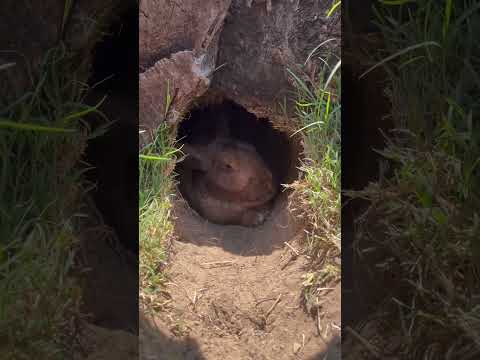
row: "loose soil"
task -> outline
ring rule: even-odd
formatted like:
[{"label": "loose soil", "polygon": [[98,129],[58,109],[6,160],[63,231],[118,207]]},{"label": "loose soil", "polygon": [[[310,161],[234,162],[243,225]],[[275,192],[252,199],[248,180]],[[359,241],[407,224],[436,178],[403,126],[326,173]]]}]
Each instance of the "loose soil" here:
[{"label": "loose soil", "polygon": [[[181,211],[189,211],[181,199],[176,203],[177,228],[184,229],[184,235],[190,235],[189,242],[173,240],[169,274],[171,281],[167,286],[170,298],[164,311],[157,314],[142,315],[140,321],[140,350],[142,359],[166,359],[251,360],[312,359],[340,359],[339,349],[341,302],[341,284],[326,290],[322,299],[319,319],[314,319],[304,310],[300,300],[300,291],[302,287],[302,276],[308,263],[305,257],[296,253],[300,247],[302,232],[297,231],[295,236],[278,241],[282,226],[292,230],[293,226],[284,224],[278,219],[285,219],[286,209],[279,208],[270,221],[254,230],[237,226],[222,226],[210,224],[196,216],[186,214]],[[322,329],[329,327],[328,335],[319,335],[318,320]],[[266,241],[249,241],[251,237],[258,239],[263,230]],[[197,241],[192,237],[193,232],[197,234]],[[288,247],[283,243],[290,239]],[[276,236],[267,235],[275,232]]]}]

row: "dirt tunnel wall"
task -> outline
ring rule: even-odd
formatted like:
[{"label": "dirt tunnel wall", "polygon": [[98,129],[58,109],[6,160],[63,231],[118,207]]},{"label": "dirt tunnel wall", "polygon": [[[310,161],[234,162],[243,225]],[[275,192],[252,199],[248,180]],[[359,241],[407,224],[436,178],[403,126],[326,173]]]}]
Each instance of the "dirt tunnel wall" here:
[{"label": "dirt tunnel wall", "polygon": [[[340,36],[340,13],[330,17],[325,16],[331,3],[311,0],[301,1],[275,1],[269,13],[264,2],[256,2],[249,8],[243,0],[218,0],[200,1],[180,2],[177,7],[174,3],[163,7],[149,0],[140,3],[140,127],[146,131],[141,140],[141,146],[149,142],[154,131],[162,121],[177,123],[197,100],[209,92],[221,93],[260,118],[267,118],[276,123],[289,122],[281,106],[285,100],[288,104],[287,111],[289,116],[293,115],[292,96],[292,82],[286,68],[298,73],[313,73],[320,69],[320,60],[314,55],[304,69],[303,64],[315,46],[328,39],[334,39],[319,50],[319,57],[339,50]],[[154,18],[169,18],[165,24],[155,23]],[[167,98],[172,99],[166,110]],[[192,10],[202,8],[200,12]]]}]

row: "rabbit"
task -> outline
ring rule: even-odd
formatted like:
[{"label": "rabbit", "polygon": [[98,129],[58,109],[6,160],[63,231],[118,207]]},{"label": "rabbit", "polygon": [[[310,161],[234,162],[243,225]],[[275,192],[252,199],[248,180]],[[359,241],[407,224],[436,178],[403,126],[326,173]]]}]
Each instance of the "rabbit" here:
[{"label": "rabbit", "polygon": [[189,191],[188,189],[190,204],[201,216],[214,223],[225,225],[239,225],[249,227],[258,226],[264,222],[269,212],[269,207],[268,200],[266,203],[260,202],[247,202],[226,200],[217,194],[210,192],[206,185],[205,177],[200,176],[193,176]]},{"label": "rabbit", "polygon": [[188,162],[191,169],[200,171],[205,173],[207,189],[218,194],[225,200],[238,201],[255,201],[261,203],[269,201],[275,194],[274,179],[272,173],[253,145],[234,139],[231,135],[229,124],[230,120],[226,114],[218,114],[214,138],[206,145],[200,145],[184,144],[183,150],[188,156]]},{"label": "rabbit", "polygon": [[183,148],[185,153],[190,157],[189,166],[192,170],[202,172],[203,174],[206,190],[215,194],[225,200],[234,201],[238,201],[255,204],[261,204],[269,201],[275,194],[274,180],[271,172],[263,160],[258,154],[253,146],[235,140],[217,139],[213,143],[206,145],[197,145],[197,146],[185,144]]},{"label": "rabbit", "polygon": [[232,139],[218,138],[208,145],[193,145],[185,144],[183,149],[187,156],[186,164],[191,173],[191,177],[188,181],[188,192],[191,204],[202,216],[216,223],[223,224],[237,224],[245,226],[255,226],[263,223],[267,215],[270,203],[276,194],[276,189],[273,175],[263,160],[258,154],[253,146]]},{"label": "rabbit", "polygon": [[217,114],[217,119],[214,137],[208,144],[193,144],[185,143],[182,149],[187,156],[184,164],[191,177],[186,181],[187,185],[186,191],[192,207],[204,217],[216,223],[225,224],[237,224],[245,226],[255,226],[261,224],[266,218],[270,204],[277,191],[273,174],[268,167],[253,145],[235,139],[230,135],[229,118],[227,114]]}]

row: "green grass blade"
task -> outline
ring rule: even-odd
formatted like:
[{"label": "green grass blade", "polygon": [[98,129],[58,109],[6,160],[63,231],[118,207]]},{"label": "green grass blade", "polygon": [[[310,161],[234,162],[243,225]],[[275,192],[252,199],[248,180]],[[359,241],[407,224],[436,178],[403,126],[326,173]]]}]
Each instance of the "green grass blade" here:
[{"label": "green grass blade", "polygon": [[97,111],[99,107],[100,107],[107,97],[106,94],[99,102],[98,104],[92,107],[92,106],[87,107],[86,109],[82,111],[78,111],[68,115],[61,119],[61,122],[64,123],[77,118],[82,118],[91,113]]},{"label": "green grass blade", "polygon": [[333,4],[329,11],[327,13],[327,17],[330,17],[337,8],[341,5],[341,1],[337,1],[339,2]]},{"label": "green grass blade", "polygon": [[64,10],[63,15],[62,21],[61,32],[63,34],[65,30],[65,27],[66,25],[71,12],[72,7],[74,0],[65,0]]},{"label": "green grass blade", "polygon": [[452,11],[453,4],[452,0],[446,0],[445,5],[445,12],[444,16],[445,16],[444,20],[443,29],[443,37],[445,38],[448,32],[449,28]]},{"label": "green grass blade", "polygon": [[11,121],[6,119],[0,119],[0,128],[8,128],[18,130],[25,130],[38,132],[59,133],[72,133],[77,131],[75,129],[61,128],[55,127],[45,126],[29,123]]},{"label": "green grass blade", "polygon": [[[304,65],[306,65],[311,58],[316,52],[319,49],[326,44],[332,41],[334,41],[337,39],[331,38],[324,41],[313,49],[309,54],[307,57],[306,62],[305,60]],[[327,64],[323,59],[324,64]]]},{"label": "green grass blade", "polygon": [[322,124],[322,122],[321,121],[317,121],[309,124],[297,130],[293,133],[292,133],[291,137],[295,136],[296,134],[300,133],[309,128],[315,126]]},{"label": "green grass blade", "polygon": [[427,41],[422,43],[413,45],[399,51],[387,57],[381,61],[372,66],[359,76],[359,79],[363,78],[366,75],[375,69],[392,60],[398,57],[416,49],[424,47],[433,46],[441,47],[441,45],[434,41]]},{"label": "green grass blade", "polygon": [[335,74],[337,71],[341,66],[341,60],[339,60],[330,74],[326,82],[325,83],[325,89],[327,89],[331,81],[335,75]]},{"label": "green grass blade", "polygon": [[167,161],[171,160],[171,158],[162,156],[146,155],[141,154],[140,153],[139,158],[144,160],[161,161]]}]

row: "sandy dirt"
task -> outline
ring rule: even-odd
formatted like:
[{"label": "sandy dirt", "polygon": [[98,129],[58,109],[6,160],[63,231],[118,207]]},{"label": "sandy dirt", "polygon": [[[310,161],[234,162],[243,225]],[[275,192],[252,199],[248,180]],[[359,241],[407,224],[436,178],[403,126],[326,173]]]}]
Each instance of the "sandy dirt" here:
[{"label": "sandy dirt", "polygon": [[[269,227],[281,227],[282,214],[275,216],[273,220],[254,230],[235,226],[217,226],[209,224],[195,216],[179,215],[183,208],[177,204],[177,228],[179,227],[190,234],[190,241],[174,241],[169,272],[171,280],[167,287],[171,298],[166,310],[156,315],[140,315],[140,351],[142,359],[188,359],[225,360],[340,359],[339,349],[341,297],[341,284],[325,291],[321,304],[321,318],[315,319],[304,311],[300,303],[300,293],[307,259],[294,253],[300,247],[298,243],[302,231],[290,237],[290,248],[278,240],[281,230],[277,230],[276,236],[266,237],[259,249],[254,242],[248,241],[247,236],[256,236]],[[330,329],[327,336],[319,336],[318,320],[322,329],[327,325]],[[196,229],[198,241],[193,240],[191,229]],[[211,234],[211,243],[205,240]]]}]

